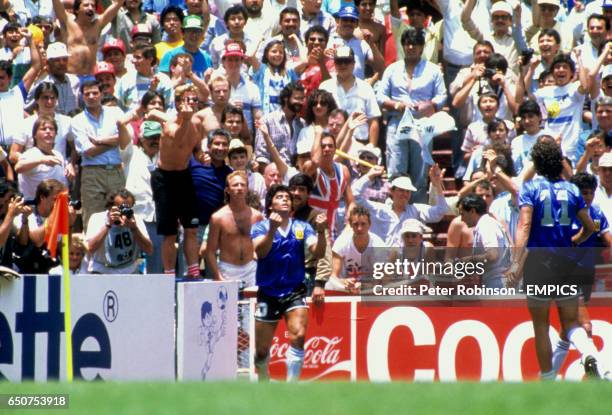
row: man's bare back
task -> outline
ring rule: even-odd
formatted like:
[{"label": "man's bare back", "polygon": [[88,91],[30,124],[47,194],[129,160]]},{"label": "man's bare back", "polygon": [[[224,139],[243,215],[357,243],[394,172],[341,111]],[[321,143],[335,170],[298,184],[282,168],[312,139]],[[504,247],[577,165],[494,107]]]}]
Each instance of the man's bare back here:
[{"label": "man's bare back", "polygon": [[234,265],[243,266],[254,259],[254,251],[253,242],[250,236],[251,226],[259,221],[263,220],[263,215],[258,211],[248,206],[246,206],[239,210],[232,209],[228,204],[213,215],[212,220],[219,226],[220,232],[219,231],[218,245],[220,253],[219,257],[220,261]]},{"label": "man's bare back", "polygon": [[446,255],[446,259],[466,256],[471,253],[473,245],[473,228],[468,227],[466,223],[462,221],[461,216],[456,216],[451,222],[448,229],[447,238],[447,250]]}]

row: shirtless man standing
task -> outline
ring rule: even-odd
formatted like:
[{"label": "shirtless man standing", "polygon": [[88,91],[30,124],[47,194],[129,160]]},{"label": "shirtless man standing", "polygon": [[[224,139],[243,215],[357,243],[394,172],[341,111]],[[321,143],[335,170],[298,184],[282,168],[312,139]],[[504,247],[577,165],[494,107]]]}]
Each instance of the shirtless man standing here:
[{"label": "shirtless man standing", "polygon": [[[264,219],[263,215],[258,211],[248,206],[246,198],[248,189],[246,172],[236,170],[227,177],[226,195],[229,203],[211,216],[206,253],[206,261],[216,281],[231,280],[240,280],[244,287],[251,287],[255,285],[255,276],[257,264],[254,258],[254,248],[250,233],[252,225]],[[219,262],[216,256],[217,248],[219,252]]]},{"label": "shirtless man standing", "polygon": [[178,113],[175,120],[168,120],[164,113],[155,110],[148,113],[146,118],[162,123],[163,127],[160,143],[158,166],[151,176],[151,181],[157,216],[158,234],[163,235],[162,258],[165,274],[174,275],[177,255],[176,240],[178,221],[184,227],[184,247],[189,277],[199,277],[197,234],[199,223],[195,191],[188,165],[194,149],[200,142],[205,133],[202,120],[194,115],[198,105],[197,94],[193,85],[183,85],[175,89],[175,103]]},{"label": "shirtless man standing", "polygon": [[70,55],[68,65],[68,72],[78,75],[91,75],[96,61],[96,55],[100,35],[103,28],[114,19],[125,0],[113,0],[113,2],[97,19],[96,14],[96,0],[75,0],[73,6],[74,20],[67,12],[61,0],[53,0],[53,7],[56,15],[60,23],[62,36],[67,44]]}]

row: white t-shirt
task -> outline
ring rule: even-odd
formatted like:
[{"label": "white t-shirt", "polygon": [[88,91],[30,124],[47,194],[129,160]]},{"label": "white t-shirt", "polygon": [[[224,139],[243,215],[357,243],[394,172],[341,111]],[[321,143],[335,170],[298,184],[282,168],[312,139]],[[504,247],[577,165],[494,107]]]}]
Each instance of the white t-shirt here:
[{"label": "white t-shirt", "polygon": [[535,96],[542,109],[543,114],[547,116],[546,123],[546,127],[554,133],[562,136],[562,140],[561,144],[564,155],[575,161],[579,158],[578,145],[581,128],[583,107],[585,96],[578,91],[580,86],[579,82],[575,82],[562,86],[551,86],[539,89],[535,92]]},{"label": "white t-shirt", "polygon": [[353,239],[353,231],[346,231],[339,236],[334,243],[331,251],[343,258],[343,266],[339,277],[344,278],[360,278],[371,275],[373,264],[376,257],[376,250],[370,248],[384,248],[385,244],[383,240],[373,233],[369,232],[369,239],[367,249],[363,252],[359,252],[355,246]]},{"label": "white t-shirt", "polygon": [[[355,82],[351,88],[347,91],[339,84],[336,78],[332,78],[321,83],[318,89],[326,90],[332,94],[339,108],[346,110],[350,114],[353,112],[361,112],[365,114],[369,120],[381,116],[381,112],[377,102],[375,93],[372,87],[366,82],[356,77]],[[369,136],[369,127],[367,123],[355,129],[353,137],[357,140],[362,141],[367,141]]]},{"label": "white t-shirt", "polygon": [[0,145],[8,150],[14,139],[19,133],[24,117],[24,94],[19,84],[5,92],[0,92]]},{"label": "white t-shirt", "polygon": [[[66,150],[67,142],[73,142],[74,138],[71,131],[71,118],[62,114],[56,113],[54,117],[58,128],[55,140],[54,149],[61,153],[65,160],[68,152]],[[22,124],[20,134],[15,136],[13,142],[25,146],[25,150],[33,147],[35,143],[32,135],[34,123],[38,120],[38,115],[33,115],[26,118]]]},{"label": "white t-shirt", "polygon": [[487,277],[499,277],[510,265],[510,254],[509,249],[501,249],[510,247],[510,242],[503,229],[502,225],[489,214],[485,214],[479,220],[474,229],[473,249],[475,254],[482,254],[488,248],[494,248],[499,249],[498,258],[495,262],[487,262],[485,265],[485,272],[482,277],[484,283],[486,284]]},{"label": "white t-shirt", "polygon": [[[63,164],[50,166],[44,164],[40,164],[27,172],[18,173],[18,181],[20,189],[26,200],[34,200],[37,186],[45,179],[56,179],[68,187],[68,182],[65,176],[64,170],[66,165],[64,158],[60,152],[52,149],[52,155],[61,159]],[[25,161],[42,158],[46,155],[37,147],[33,147],[27,150],[19,156],[19,161]]]},{"label": "white t-shirt", "polygon": [[[127,227],[117,226],[113,225],[109,230],[103,242],[97,250],[89,255],[88,273],[117,274],[132,274],[136,273],[138,264],[137,261],[140,255],[140,249],[133,234],[132,230]],[[107,218],[107,211],[95,213],[89,219],[86,237],[88,241],[105,226]],[[135,216],[136,220],[136,224],[141,233],[148,238],[148,234],[143,221],[139,216]]]},{"label": "white t-shirt", "polygon": [[533,146],[536,142],[539,134],[534,135],[530,135],[525,133],[515,138],[511,143],[512,156],[514,164],[515,172],[517,175],[521,172],[525,165],[525,161],[531,161],[530,153]]}]

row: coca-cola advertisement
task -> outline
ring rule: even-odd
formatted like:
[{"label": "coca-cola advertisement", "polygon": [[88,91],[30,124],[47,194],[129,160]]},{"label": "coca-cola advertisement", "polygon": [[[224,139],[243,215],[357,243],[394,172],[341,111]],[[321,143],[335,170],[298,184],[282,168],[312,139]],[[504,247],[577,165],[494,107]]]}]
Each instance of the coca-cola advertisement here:
[{"label": "coca-cola advertisement", "polygon": [[[474,305],[447,307],[423,305],[417,302],[363,303],[359,297],[327,298],[328,303],[321,307],[311,305],[305,348],[305,360],[301,380],[328,379],[383,381],[409,380],[428,381],[478,380],[483,381],[521,381],[538,379],[538,366],[535,353],[532,323],[526,306],[517,306],[517,300],[484,300]],[[603,357],[612,355],[612,298],[598,298],[589,307],[594,342]],[[288,345],[288,337],[284,323],[279,323],[271,351],[270,372],[274,379],[284,380],[286,375],[285,355]],[[560,372],[562,379],[579,380],[585,375],[578,352],[571,349]],[[557,313],[551,310],[551,338],[553,345],[558,341],[559,325]]]},{"label": "coca-cola advertisement", "polygon": [[[304,364],[301,377],[308,380],[323,379],[346,380],[351,379],[351,370],[353,366],[350,353],[351,323],[351,302],[337,302],[335,303],[327,303],[320,307],[311,306],[309,313],[309,324],[306,337]],[[270,350],[270,363],[269,368],[271,377],[284,380],[286,376],[286,370],[285,359],[287,350],[289,346],[289,338],[285,323],[281,320],[277,328]]]}]

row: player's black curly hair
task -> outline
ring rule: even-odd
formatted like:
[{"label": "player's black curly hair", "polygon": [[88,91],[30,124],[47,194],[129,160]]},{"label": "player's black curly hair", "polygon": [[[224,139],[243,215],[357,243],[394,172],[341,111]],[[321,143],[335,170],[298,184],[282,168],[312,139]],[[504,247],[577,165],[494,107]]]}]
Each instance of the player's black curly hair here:
[{"label": "player's black curly hair", "polygon": [[557,181],[560,179],[563,168],[562,162],[563,158],[561,147],[551,140],[539,140],[533,147],[531,151],[531,156],[537,173],[551,181]]},{"label": "player's black curly hair", "polygon": [[286,192],[289,196],[291,201],[291,205],[293,208],[293,196],[290,191],[290,187],[280,184],[273,184],[269,189],[266,195],[265,202],[265,213],[268,217],[271,211],[272,201],[275,195],[280,192]]},{"label": "player's black curly hair", "polygon": [[597,187],[597,179],[594,175],[584,172],[576,173],[576,174],[570,178],[570,182],[576,185],[581,191],[585,189],[594,191]]}]

